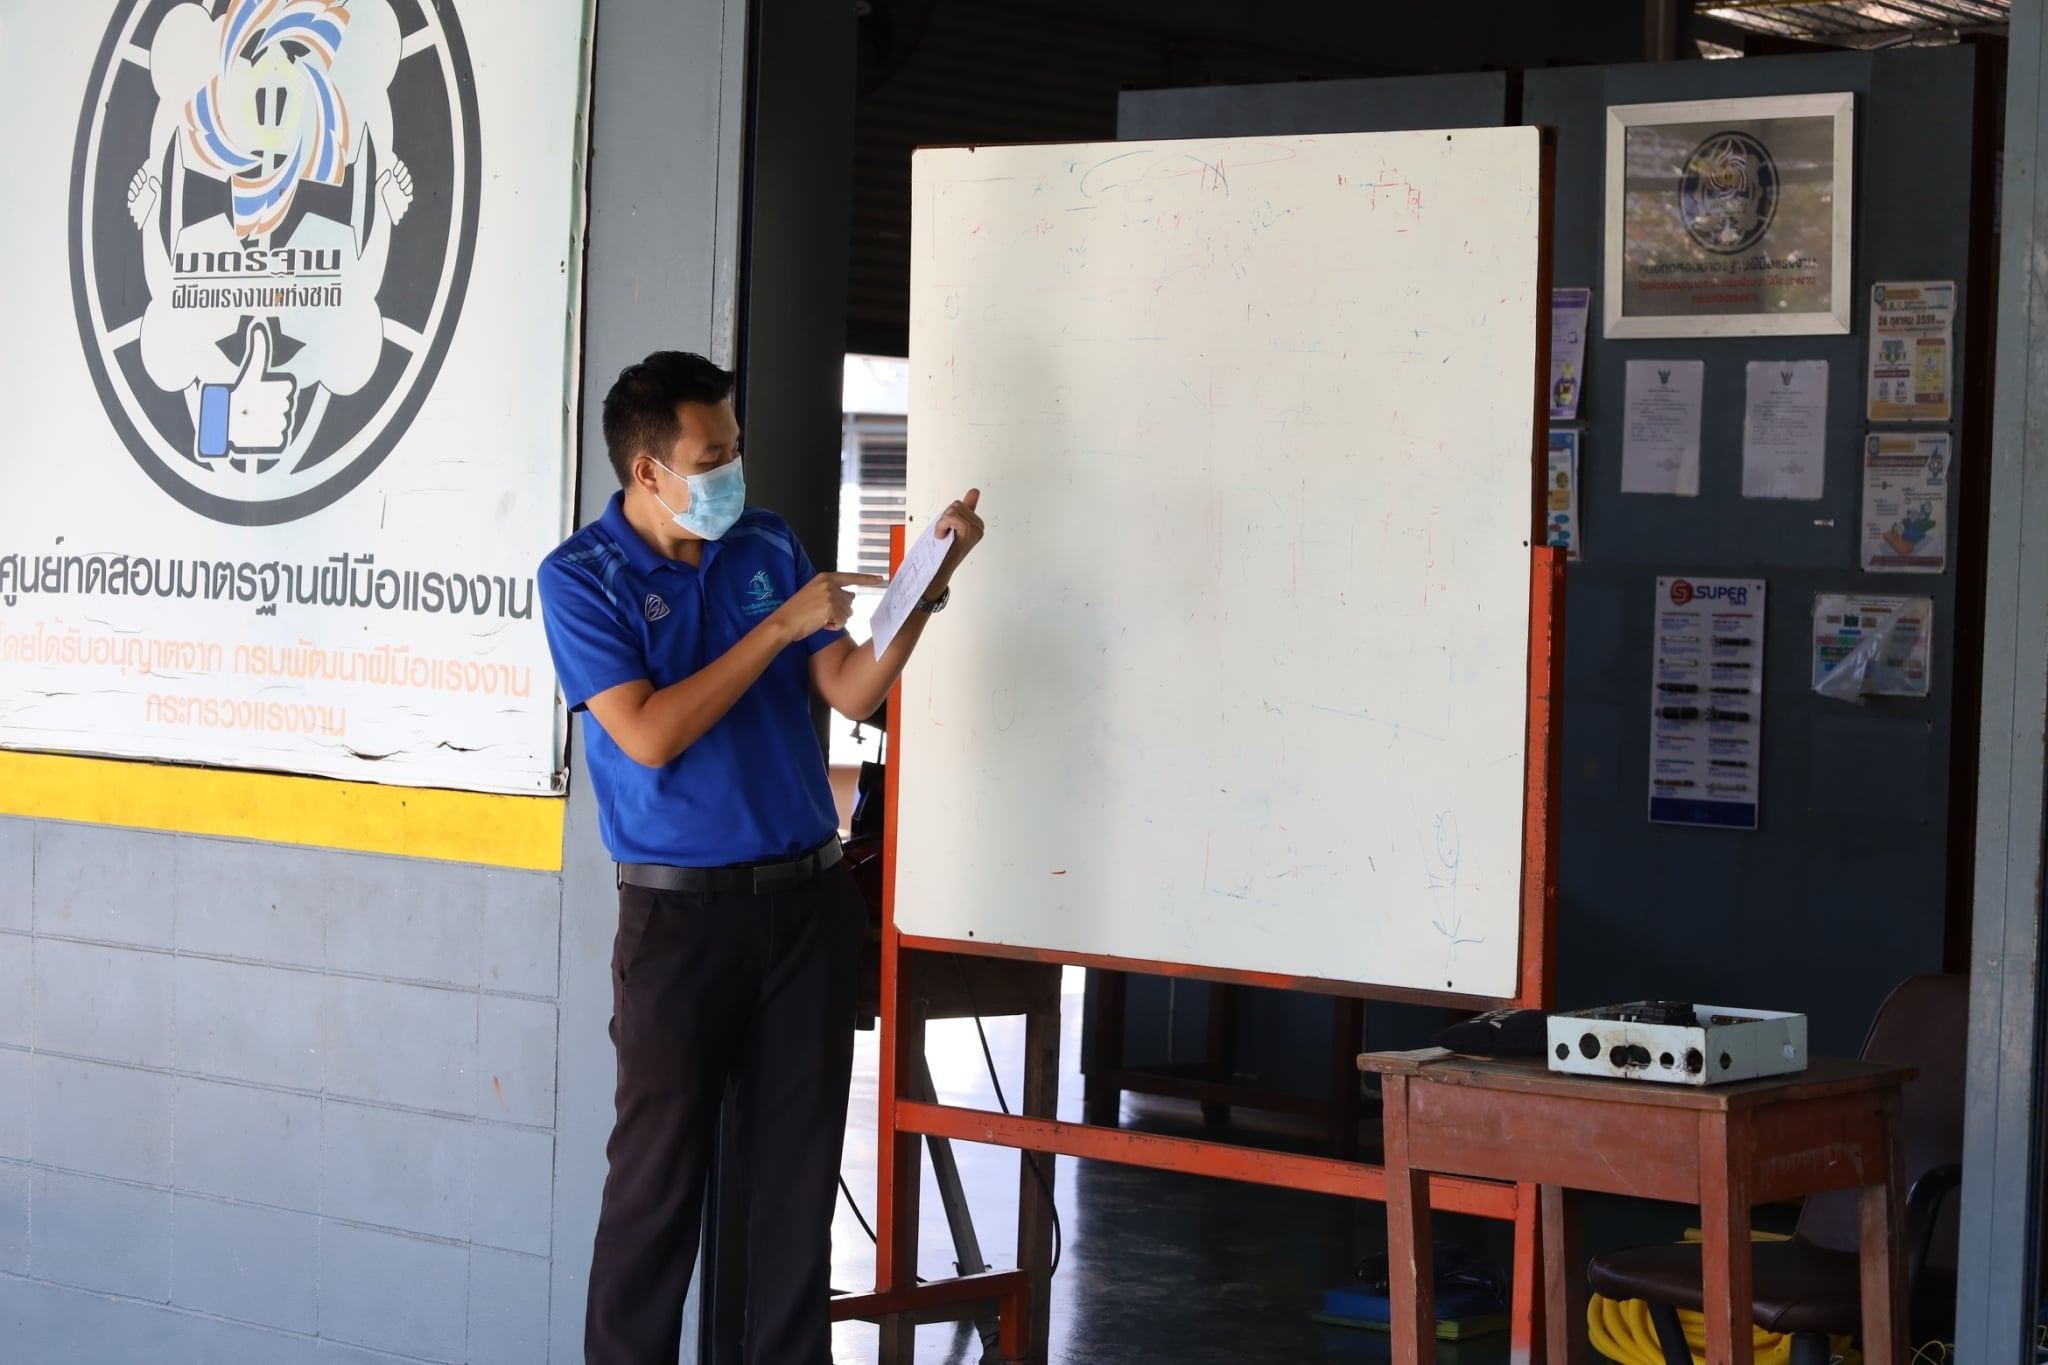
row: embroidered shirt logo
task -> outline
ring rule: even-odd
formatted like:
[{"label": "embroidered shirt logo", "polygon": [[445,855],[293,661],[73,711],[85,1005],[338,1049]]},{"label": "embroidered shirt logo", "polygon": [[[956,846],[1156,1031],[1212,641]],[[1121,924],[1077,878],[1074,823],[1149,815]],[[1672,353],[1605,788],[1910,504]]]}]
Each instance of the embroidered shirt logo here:
[{"label": "embroidered shirt logo", "polygon": [[743,607],[745,614],[755,618],[767,615],[783,604],[777,595],[774,585],[766,570],[760,570],[751,578],[747,590],[748,598]]},{"label": "embroidered shirt logo", "polygon": [[650,593],[646,596],[643,606],[644,614],[647,621],[652,622],[665,618],[670,613],[670,608],[659,595]]}]

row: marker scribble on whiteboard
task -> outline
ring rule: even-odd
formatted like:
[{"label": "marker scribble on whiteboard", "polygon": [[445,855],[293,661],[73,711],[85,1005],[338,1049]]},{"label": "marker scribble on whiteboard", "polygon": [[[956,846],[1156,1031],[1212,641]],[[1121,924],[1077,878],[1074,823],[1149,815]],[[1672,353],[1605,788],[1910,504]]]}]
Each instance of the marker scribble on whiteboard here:
[{"label": "marker scribble on whiteboard", "polygon": [[1093,198],[1097,193],[1121,188],[1124,182],[1119,181],[1104,183],[1093,180],[1097,173],[1114,164],[1135,157],[1144,157],[1154,155],[1153,149],[1145,148],[1116,155],[1096,163],[1080,175],[1077,187],[1078,193],[1085,198]]},{"label": "marker scribble on whiteboard", "polygon": [[1454,965],[1460,945],[1484,943],[1484,935],[1468,935],[1463,932],[1463,909],[1460,904],[1462,851],[1459,824],[1455,811],[1445,810],[1436,813],[1426,836],[1424,819],[1415,810],[1411,792],[1411,812],[1415,814],[1416,837],[1424,865],[1426,884],[1433,905],[1432,925],[1447,942],[1447,968]]}]

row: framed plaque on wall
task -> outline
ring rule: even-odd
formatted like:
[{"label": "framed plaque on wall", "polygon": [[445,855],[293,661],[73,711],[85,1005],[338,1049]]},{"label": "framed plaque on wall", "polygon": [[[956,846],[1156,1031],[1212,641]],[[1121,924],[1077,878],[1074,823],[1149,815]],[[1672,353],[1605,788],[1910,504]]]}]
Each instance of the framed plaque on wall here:
[{"label": "framed plaque on wall", "polygon": [[1844,93],[1609,107],[1606,154],[1604,334],[1610,338],[1843,334],[1851,331],[1851,257],[1854,94]]}]

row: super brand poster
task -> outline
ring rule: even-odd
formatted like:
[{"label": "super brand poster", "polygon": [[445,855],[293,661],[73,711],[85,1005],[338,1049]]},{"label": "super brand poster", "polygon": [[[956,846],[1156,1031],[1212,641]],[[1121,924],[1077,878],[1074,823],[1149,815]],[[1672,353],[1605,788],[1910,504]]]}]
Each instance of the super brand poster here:
[{"label": "super brand poster", "polygon": [[12,8],[0,20],[0,77],[33,119],[15,124],[4,159],[20,195],[0,223],[0,244],[19,267],[0,274],[0,366],[9,392],[0,519],[0,746],[288,771],[410,785],[521,793],[559,791],[563,737],[534,591],[533,570],[568,527],[586,7],[559,0],[99,0]]},{"label": "super brand poster", "polygon": [[1656,629],[1651,700],[1649,820],[1660,823],[1754,830],[1759,824],[1765,585],[1764,580],[1663,578],[1657,580]]}]

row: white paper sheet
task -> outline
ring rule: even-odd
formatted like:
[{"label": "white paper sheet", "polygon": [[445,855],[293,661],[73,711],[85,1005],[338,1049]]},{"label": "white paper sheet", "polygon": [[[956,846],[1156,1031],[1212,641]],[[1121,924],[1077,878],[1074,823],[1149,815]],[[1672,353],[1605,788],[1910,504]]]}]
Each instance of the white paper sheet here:
[{"label": "white paper sheet", "polygon": [[941,567],[950,546],[951,531],[942,540],[936,533],[940,516],[934,515],[928,522],[924,531],[906,550],[902,561],[872,617],[873,645],[877,660],[881,658]]},{"label": "white paper sheet", "polygon": [[1623,453],[1623,493],[1698,496],[1700,440],[1704,380],[1704,361],[1632,360],[1627,363],[1626,392],[1626,428]]},{"label": "white paper sheet", "polygon": [[1743,459],[1743,497],[1812,500],[1823,497],[1828,377],[1828,361],[1752,361],[1747,364]]}]

